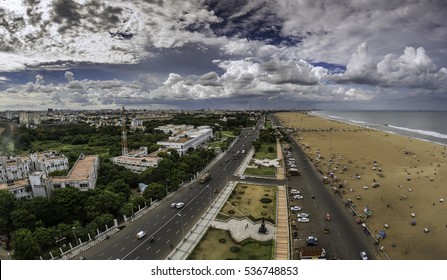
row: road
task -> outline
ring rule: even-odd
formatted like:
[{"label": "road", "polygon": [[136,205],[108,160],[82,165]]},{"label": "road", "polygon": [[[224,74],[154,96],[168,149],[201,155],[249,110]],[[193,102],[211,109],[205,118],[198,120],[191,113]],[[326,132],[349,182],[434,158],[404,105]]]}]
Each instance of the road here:
[{"label": "road", "polygon": [[[252,140],[258,136],[257,132],[250,129],[244,129],[240,136],[226,154],[207,169],[211,172],[211,179],[203,184],[196,182],[171,194],[158,205],[142,217],[131,222],[126,222],[124,228],[109,239],[99,243],[81,254],[87,259],[100,260],[118,259],[141,260],[157,259],[161,260],[166,258],[172,250],[197,223],[219,192],[228,181],[238,179],[233,176],[242,161],[242,157],[233,160],[233,152],[250,149]],[[179,209],[170,207],[173,202],[185,202],[184,208]],[[135,237],[138,231],[148,232],[142,240]]]}]

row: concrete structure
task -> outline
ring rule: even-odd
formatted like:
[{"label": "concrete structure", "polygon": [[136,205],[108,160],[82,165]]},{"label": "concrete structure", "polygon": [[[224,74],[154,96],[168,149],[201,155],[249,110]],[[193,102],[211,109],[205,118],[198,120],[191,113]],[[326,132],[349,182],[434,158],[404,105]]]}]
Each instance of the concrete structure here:
[{"label": "concrete structure", "polygon": [[0,190],[7,190],[12,193],[14,194],[17,199],[31,199],[33,196],[31,191],[31,187],[28,179],[19,179],[21,180],[17,180],[7,183],[0,183]]},{"label": "concrete structure", "polygon": [[32,124],[36,125],[41,123],[43,119],[44,120],[45,120],[45,116],[44,113],[37,111],[21,111],[19,114],[19,123],[27,125]]},{"label": "concrete structure", "polygon": [[142,129],[140,130],[145,130],[145,128],[147,127],[143,126],[143,121],[139,119],[135,119],[135,118],[131,120],[130,129],[133,130]]},{"label": "concrete structure", "polygon": [[44,171],[48,176],[48,173],[59,170],[68,170],[68,158],[61,154],[57,153],[53,151],[38,153],[34,153],[27,156],[13,157],[15,156],[4,157],[0,157],[0,182],[11,182],[17,180],[28,178],[30,174],[34,171]]},{"label": "concrete structure", "polygon": [[79,189],[82,191],[87,191],[95,188],[97,177],[97,173],[99,166],[99,157],[96,155],[85,155],[81,154],[71,170],[67,176],[49,177],[46,185],[49,193],[50,193],[56,189],[70,187],[74,187]]},{"label": "concrete structure", "polygon": [[33,194],[34,197],[48,197],[48,194],[46,184],[48,178],[47,177],[45,172],[43,171],[34,171],[31,175],[30,173],[29,180],[30,184]]},{"label": "concrete structure", "polygon": [[[212,129],[208,126],[201,126],[196,129],[182,130],[182,128],[190,128],[190,126],[181,126],[179,127],[173,126],[168,127],[173,131],[177,131],[177,135],[169,137],[168,141],[160,141],[156,143],[167,148],[172,148],[177,150],[180,156],[185,155],[189,148],[195,148],[212,138],[213,134]],[[159,127],[155,129],[157,129],[167,133],[168,129],[165,127]]]},{"label": "concrete structure", "polygon": [[134,172],[141,172],[145,170],[150,167],[158,167],[158,164],[161,162],[162,158],[157,156],[160,151],[155,152],[148,155],[147,153],[148,151],[147,147],[141,147],[137,150],[129,151],[127,156],[119,156],[112,159],[112,163],[123,166],[128,169]]},{"label": "concrete structure", "polygon": [[24,157],[15,157],[9,156],[11,157],[0,157],[0,183],[13,182],[13,181],[23,179],[28,177],[30,173],[34,170],[31,158],[26,156]]}]

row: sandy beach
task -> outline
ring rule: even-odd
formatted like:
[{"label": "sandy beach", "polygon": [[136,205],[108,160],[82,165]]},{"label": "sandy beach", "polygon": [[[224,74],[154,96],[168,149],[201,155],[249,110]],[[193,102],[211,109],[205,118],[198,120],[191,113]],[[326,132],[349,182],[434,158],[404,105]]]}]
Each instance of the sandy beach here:
[{"label": "sandy beach", "polygon": [[348,124],[309,115],[305,113],[288,112],[276,114],[283,126],[296,129],[295,138],[318,170],[326,174],[332,172],[344,186],[340,189],[346,198],[352,199],[358,212],[362,213],[365,206],[373,213],[365,221],[373,234],[383,230],[388,235],[380,242],[391,259],[414,260],[447,259],[447,200],[447,157],[446,146]]}]

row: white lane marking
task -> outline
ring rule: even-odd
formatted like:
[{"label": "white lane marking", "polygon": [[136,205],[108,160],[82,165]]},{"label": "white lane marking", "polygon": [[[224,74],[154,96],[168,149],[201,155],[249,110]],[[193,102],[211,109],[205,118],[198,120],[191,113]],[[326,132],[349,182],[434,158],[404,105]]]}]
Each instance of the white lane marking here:
[{"label": "white lane marking", "polygon": [[157,255],[159,253],[161,249],[158,249],[156,253]]},{"label": "white lane marking", "polygon": [[125,247],[123,247],[120,251],[126,250],[125,249]]},{"label": "white lane marking", "polygon": [[150,246],[148,247],[147,247],[146,251],[147,251],[152,247]]},{"label": "white lane marking", "polygon": [[170,228],[166,230],[168,231],[166,232],[168,232],[172,229]]},{"label": "white lane marking", "polygon": [[115,247],[119,244],[117,243],[112,246]]}]

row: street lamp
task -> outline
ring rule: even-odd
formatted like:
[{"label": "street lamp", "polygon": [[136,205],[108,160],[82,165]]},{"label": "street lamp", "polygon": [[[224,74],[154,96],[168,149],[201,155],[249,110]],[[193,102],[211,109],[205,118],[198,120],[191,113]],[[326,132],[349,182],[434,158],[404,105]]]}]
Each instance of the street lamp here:
[{"label": "street lamp", "polygon": [[78,241],[75,231],[75,227],[72,227],[72,229],[73,233],[78,245],[80,245],[79,243],[79,239]]},{"label": "street lamp", "polygon": [[183,218],[181,214],[180,213],[177,214],[181,219],[182,230],[183,240],[185,239],[184,230]]}]

